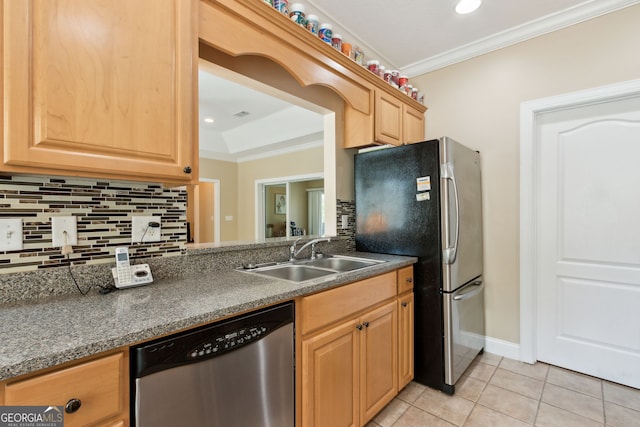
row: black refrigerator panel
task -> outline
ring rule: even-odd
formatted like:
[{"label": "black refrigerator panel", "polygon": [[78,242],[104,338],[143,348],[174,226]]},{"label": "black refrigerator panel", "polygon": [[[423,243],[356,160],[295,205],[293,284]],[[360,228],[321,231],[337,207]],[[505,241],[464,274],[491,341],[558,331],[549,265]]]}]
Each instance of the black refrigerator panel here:
[{"label": "black refrigerator panel", "polygon": [[440,288],[441,284],[441,270],[440,265],[427,258],[419,257],[417,262],[414,266],[414,297],[415,301],[414,320],[414,377],[415,381],[433,388],[442,390],[445,385],[443,381],[445,372],[444,347],[444,340],[443,331],[444,325],[442,292]]},{"label": "black refrigerator panel", "polygon": [[415,381],[441,390],[444,376],[442,282],[442,242],[441,229],[439,140],[431,140],[420,143],[362,153],[355,156],[356,246],[358,251],[415,256],[419,259],[414,266],[414,285],[415,307],[414,321]]},{"label": "black refrigerator panel", "polygon": [[432,140],[421,143],[361,153],[355,156],[356,247],[360,251],[427,257],[433,260],[440,257],[440,210],[438,140]]}]

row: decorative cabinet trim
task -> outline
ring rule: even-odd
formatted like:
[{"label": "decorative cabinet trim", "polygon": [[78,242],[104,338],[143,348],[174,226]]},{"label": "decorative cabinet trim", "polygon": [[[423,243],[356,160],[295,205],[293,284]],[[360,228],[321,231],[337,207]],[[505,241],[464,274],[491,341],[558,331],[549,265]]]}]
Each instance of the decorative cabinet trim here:
[{"label": "decorative cabinet trim", "polygon": [[[232,56],[253,55],[266,57],[277,63],[290,73],[302,86],[317,85],[325,86],[335,91],[345,102],[345,148],[368,146],[377,143],[386,143],[385,139],[374,138],[374,127],[377,135],[379,114],[374,105],[374,98],[381,95],[400,108],[400,117],[404,112],[403,105],[424,116],[426,107],[394,88],[317,37],[289,20],[263,1],[215,0],[201,0],[200,7],[199,35],[202,42]],[[390,143],[401,144],[403,123],[401,117],[394,126],[398,127],[395,141]]]}]

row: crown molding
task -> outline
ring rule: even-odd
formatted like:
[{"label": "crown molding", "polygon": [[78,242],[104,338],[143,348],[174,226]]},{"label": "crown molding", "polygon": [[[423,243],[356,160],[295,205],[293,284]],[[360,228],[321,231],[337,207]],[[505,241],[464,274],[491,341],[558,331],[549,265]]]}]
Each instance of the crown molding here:
[{"label": "crown molding", "polygon": [[400,69],[403,74],[413,77],[443,68],[447,66],[473,58],[511,45],[564,28],[640,3],[640,0],[593,0],[554,14],[548,15],[530,22],[459,47],[425,59]]}]

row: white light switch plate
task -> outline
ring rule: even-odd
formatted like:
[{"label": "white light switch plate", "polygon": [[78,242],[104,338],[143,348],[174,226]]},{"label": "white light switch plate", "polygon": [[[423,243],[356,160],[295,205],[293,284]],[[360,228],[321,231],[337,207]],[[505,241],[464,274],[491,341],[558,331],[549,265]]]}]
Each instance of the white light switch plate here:
[{"label": "white light switch plate", "polygon": [[154,222],[161,223],[161,218],[157,216],[133,216],[132,221],[131,242],[135,244],[136,243],[157,242],[161,241],[161,227],[150,227],[148,223]]},{"label": "white light switch plate", "polygon": [[0,251],[14,251],[23,249],[23,226],[21,218],[8,218],[6,219],[0,219]]},{"label": "white light switch plate", "polygon": [[77,245],[77,224],[75,216],[63,216],[59,217],[52,217],[52,243],[53,247],[60,247]]}]

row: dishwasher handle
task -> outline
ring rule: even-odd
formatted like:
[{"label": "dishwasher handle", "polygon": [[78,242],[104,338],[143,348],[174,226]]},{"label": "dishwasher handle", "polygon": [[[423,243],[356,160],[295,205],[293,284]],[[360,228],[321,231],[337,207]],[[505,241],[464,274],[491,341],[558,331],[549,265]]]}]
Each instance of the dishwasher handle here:
[{"label": "dishwasher handle", "polygon": [[482,291],[484,288],[484,282],[482,279],[478,279],[469,284],[464,286],[453,295],[453,301],[461,301],[472,298]]}]

